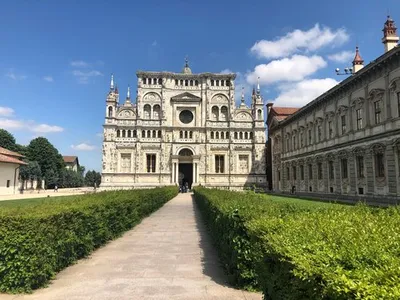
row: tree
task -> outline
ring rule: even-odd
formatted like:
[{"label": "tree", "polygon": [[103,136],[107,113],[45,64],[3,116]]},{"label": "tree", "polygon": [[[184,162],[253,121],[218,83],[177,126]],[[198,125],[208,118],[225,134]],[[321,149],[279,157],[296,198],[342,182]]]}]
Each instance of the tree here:
[{"label": "tree", "polygon": [[85,167],[83,166],[79,166],[78,171],[78,172],[83,178],[85,171]]},{"label": "tree", "polygon": [[31,187],[33,185],[33,181],[41,179],[42,173],[39,164],[35,161],[27,161],[28,165],[24,165],[20,167],[19,175],[21,180],[22,180],[22,188],[24,188],[26,179],[31,181]]},{"label": "tree", "polygon": [[66,188],[79,187],[83,186],[84,180],[83,176],[78,172],[74,171],[70,169],[63,169],[61,173],[61,175],[58,182],[58,186],[61,187]]},{"label": "tree", "polygon": [[101,175],[100,173],[93,170],[87,172],[85,178],[85,185],[93,187],[95,183],[96,183],[97,188],[100,185],[101,181]]},{"label": "tree", "polygon": [[48,188],[54,188],[54,186],[58,184],[59,178],[58,173],[53,170],[54,169],[50,169],[45,173],[45,177],[46,183],[45,183]]},{"label": "tree", "polygon": [[7,149],[11,151],[17,151],[16,141],[14,137],[11,133],[6,130],[2,129],[0,129],[0,147],[2,147]]},{"label": "tree", "polygon": [[31,161],[37,161],[40,167],[41,171],[46,177],[47,182],[49,182],[48,174],[50,174],[52,178],[54,177],[58,178],[65,165],[62,157],[57,150],[45,137],[39,137],[32,140],[27,147],[27,158]]}]

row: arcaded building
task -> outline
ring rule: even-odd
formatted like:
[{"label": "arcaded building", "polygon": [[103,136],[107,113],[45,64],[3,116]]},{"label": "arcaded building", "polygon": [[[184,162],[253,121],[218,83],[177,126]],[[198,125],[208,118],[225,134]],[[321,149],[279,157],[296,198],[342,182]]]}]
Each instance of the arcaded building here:
[{"label": "arcaded building", "polygon": [[181,72],[153,72],[141,71],[137,72],[137,95],[132,100],[129,89],[125,99],[120,103],[119,93],[112,79],[109,93],[106,99],[106,113],[104,131],[101,187],[114,188],[154,187],[168,185],[188,184],[190,186],[199,185],[231,189],[242,189],[246,186],[264,187],[266,183],[265,167],[265,135],[264,106],[259,87],[253,91],[251,98],[251,107],[246,106],[243,92],[240,106],[235,104],[235,74],[223,74],[207,73],[193,74],[187,62]]},{"label": "arcaded building", "polygon": [[396,203],[400,198],[400,49],[397,45],[399,39],[394,22],[389,16],[383,30],[384,54],[365,66],[357,47],[353,65],[352,74],[339,84],[301,108],[286,108],[274,107],[272,103],[267,104],[268,115],[267,119],[269,148],[267,161],[270,169],[269,186],[275,192],[295,193],[299,195],[310,195],[342,199],[363,199],[376,202]]}]

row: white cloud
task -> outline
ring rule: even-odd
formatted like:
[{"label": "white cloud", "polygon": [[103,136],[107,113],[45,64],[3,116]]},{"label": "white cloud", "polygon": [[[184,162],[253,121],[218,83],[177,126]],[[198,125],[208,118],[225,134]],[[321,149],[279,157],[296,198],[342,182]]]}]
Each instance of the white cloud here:
[{"label": "white cloud", "polygon": [[0,118],[0,128],[6,129],[12,129],[16,130],[25,128],[26,127],[24,123],[25,122],[23,122],[19,120],[10,119],[4,118]]},{"label": "white cloud", "polygon": [[96,146],[91,145],[86,143],[80,143],[82,144],[75,145],[71,145],[71,148],[76,150],[85,151],[92,151],[96,149]]},{"label": "white cloud", "polygon": [[220,74],[227,74],[236,73],[232,71],[233,70],[227,69],[225,69],[221,71]]},{"label": "white cloud", "polygon": [[42,124],[38,124],[33,126],[29,129],[33,132],[38,133],[45,133],[62,132],[64,129],[61,127],[52,125]]},{"label": "white cloud", "polygon": [[343,63],[349,63],[354,57],[355,55],[356,54],[351,51],[344,51],[330,55],[327,56],[329,60],[336,62]]},{"label": "white cloud", "polygon": [[279,94],[273,101],[275,106],[292,107],[301,107],[305,105],[333,87],[338,83],[335,79],[329,78],[323,79],[309,79],[292,84],[283,84],[278,87]]},{"label": "white cloud", "polygon": [[44,80],[48,82],[53,82],[54,80],[52,76],[44,76],[43,79]]},{"label": "white cloud", "polygon": [[288,56],[301,51],[315,51],[328,45],[335,46],[343,45],[349,38],[349,36],[344,28],[333,30],[328,27],[323,27],[321,28],[319,24],[315,24],[315,26],[308,30],[304,31],[297,29],[273,41],[265,40],[261,40],[255,43],[251,48],[251,52],[261,58],[276,58]]},{"label": "white cloud", "polygon": [[27,78],[27,76],[25,75],[21,75],[16,73],[12,70],[9,71],[9,72],[5,74],[5,76],[13,80],[19,81],[17,80],[23,80]]},{"label": "white cloud", "polygon": [[327,64],[322,57],[316,55],[309,57],[301,55],[295,55],[290,58],[285,58],[272,61],[266,64],[261,64],[255,67],[254,71],[251,72],[246,75],[247,82],[254,85],[257,81],[257,78],[260,77],[260,84],[269,84],[282,81],[299,81],[312,74],[318,70],[325,67]]},{"label": "white cloud", "polygon": [[36,122],[32,121],[27,121],[15,119],[1,118],[0,119],[0,128],[3,128],[9,130],[25,130],[30,131],[36,133],[40,133],[42,134],[47,133],[62,132],[64,129],[61,127],[52,125],[44,124],[37,124]]},{"label": "white cloud", "polygon": [[1,107],[0,105],[0,116],[3,116],[8,117],[13,115],[14,111],[12,108],[6,107]]},{"label": "white cloud", "polygon": [[82,68],[85,68],[89,66],[90,64],[86,62],[81,60],[76,60],[78,61],[71,61],[70,64],[72,67]]},{"label": "white cloud", "polygon": [[103,133],[97,133],[96,136],[102,138],[103,138]]},{"label": "white cloud", "polygon": [[89,71],[73,70],[72,73],[77,79],[78,81],[78,83],[84,84],[88,84],[90,79],[91,78],[99,76],[103,76],[103,75],[100,71],[94,70]]}]

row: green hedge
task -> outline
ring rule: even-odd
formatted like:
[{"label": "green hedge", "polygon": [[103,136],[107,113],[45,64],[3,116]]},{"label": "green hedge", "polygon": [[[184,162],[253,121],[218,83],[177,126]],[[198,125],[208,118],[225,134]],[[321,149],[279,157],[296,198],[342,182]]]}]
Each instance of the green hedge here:
[{"label": "green hedge", "polygon": [[265,299],[400,299],[400,208],[379,209],[366,207],[362,205],[348,206],[273,197],[248,193],[238,193],[200,188],[195,190],[196,201],[201,209],[211,230],[222,260],[233,282],[242,287],[262,289]]},{"label": "green hedge", "polygon": [[29,292],[46,284],[59,271],[81,258],[85,257],[94,250],[108,241],[117,237],[140,222],[143,218],[159,208],[177,194],[177,189],[172,187],[147,190],[138,190],[103,192],[94,194],[77,196],[63,197],[63,199],[47,199],[24,206],[12,205],[0,206],[0,292]]}]

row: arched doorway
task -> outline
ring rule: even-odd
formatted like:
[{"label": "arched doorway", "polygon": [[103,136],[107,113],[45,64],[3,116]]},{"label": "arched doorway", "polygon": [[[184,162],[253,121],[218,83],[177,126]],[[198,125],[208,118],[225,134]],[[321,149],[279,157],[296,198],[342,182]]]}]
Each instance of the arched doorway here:
[{"label": "arched doorway", "polygon": [[178,174],[179,185],[188,185],[189,189],[191,189],[193,182],[193,153],[190,149],[186,148],[183,149],[178,152],[179,158],[179,164],[178,168],[179,176]]}]

